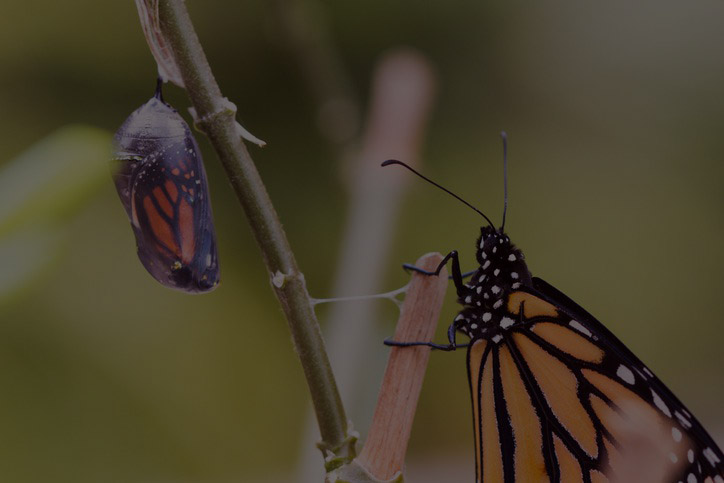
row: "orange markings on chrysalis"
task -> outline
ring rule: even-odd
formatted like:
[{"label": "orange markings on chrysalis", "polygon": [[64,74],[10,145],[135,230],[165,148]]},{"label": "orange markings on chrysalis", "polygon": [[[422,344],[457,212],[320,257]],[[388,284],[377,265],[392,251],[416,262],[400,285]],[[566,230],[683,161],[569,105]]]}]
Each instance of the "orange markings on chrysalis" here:
[{"label": "orange markings on chrysalis", "polygon": [[176,202],[178,197],[178,190],[175,184],[171,180],[167,180],[164,185],[169,195],[172,202]]},{"label": "orange markings on chrysalis", "polygon": [[174,168],[171,170],[172,174],[177,176],[180,175],[180,170],[178,168]]},{"label": "orange markings on chrysalis", "polygon": [[157,186],[153,190],[153,194],[162,210],[167,216],[172,217],[173,215],[173,207],[165,195],[162,188]]},{"label": "orange markings on chrysalis", "polygon": [[165,247],[173,253],[178,253],[178,247],[175,242],[173,232],[170,225],[163,219],[156,209],[150,197],[146,196],[143,200],[143,204],[144,210],[149,222],[152,231],[158,243]]},{"label": "orange markings on chrysalis", "polygon": [[195,234],[193,212],[191,205],[183,198],[182,198],[179,205],[179,229],[181,245],[181,258],[184,263],[189,264],[192,262],[195,250]]},{"label": "orange markings on chrysalis", "polygon": [[188,192],[188,190],[186,186],[185,185],[181,185],[181,187],[184,192]]}]

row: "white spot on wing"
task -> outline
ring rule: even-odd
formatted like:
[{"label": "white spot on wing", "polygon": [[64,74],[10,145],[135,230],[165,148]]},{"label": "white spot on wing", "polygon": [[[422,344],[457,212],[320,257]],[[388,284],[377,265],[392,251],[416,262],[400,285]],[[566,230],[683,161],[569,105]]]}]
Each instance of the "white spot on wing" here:
[{"label": "white spot on wing", "polygon": [[672,427],[672,439],[673,437],[674,441],[679,442],[682,440],[682,435],[681,431],[677,428],[676,427]]},{"label": "white spot on wing", "polygon": [[692,427],[692,426],[691,422],[682,415],[679,411],[675,411],[674,414],[683,427],[687,429]]},{"label": "white spot on wing", "polygon": [[484,322],[488,322],[491,318],[492,316],[490,312],[485,312],[482,317],[482,319]]},{"label": "white spot on wing", "polygon": [[516,260],[516,256],[514,254],[510,254],[508,258],[509,262],[510,260],[511,262]]},{"label": "white spot on wing", "polygon": [[464,300],[466,304],[470,304],[472,299],[471,300],[471,296],[467,296]]},{"label": "white spot on wing", "polygon": [[514,320],[508,317],[503,317],[500,322],[500,326],[505,329],[506,329],[514,324]]},{"label": "white spot on wing", "polygon": [[496,334],[492,339],[495,344],[499,343],[502,338],[503,337],[499,334]]},{"label": "white spot on wing", "polygon": [[497,309],[498,308],[503,305],[503,301],[500,299],[493,304],[493,307]]},{"label": "white spot on wing", "polygon": [[695,475],[693,473],[689,473],[689,474],[687,477],[687,483],[697,483],[697,479]]},{"label": "white spot on wing", "polygon": [[511,272],[511,274],[510,274],[512,279],[518,279],[519,276],[517,272]]},{"label": "white spot on wing", "polygon": [[655,391],[651,390],[652,396],[653,396],[654,404],[665,414],[669,417],[671,417],[671,413],[669,409],[664,402],[660,397]]},{"label": "white spot on wing", "polygon": [[719,464],[720,460],[710,447],[707,447],[703,452],[703,454],[707,459],[711,465],[715,467],[718,462]]},{"label": "white spot on wing", "polygon": [[591,333],[587,328],[577,321],[575,320],[570,320],[569,325],[577,330],[582,333],[588,336],[589,337],[591,337]]},{"label": "white spot on wing", "polygon": [[633,372],[627,367],[623,365],[619,365],[616,373],[618,377],[627,383],[631,385],[635,384],[635,378]]},{"label": "white spot on wing", "polygon": [[498,294],[500,292],[500,288],[498,286],[494,286],[491,288],[491,292],[494,294]]},{"label": "white spot on wing", "polygon": [[687,453],[687,458],[690,464],[694,462],[694,451],[691,449],[689,449]]},{"label": "white spot on wing", "polygon": [[494,275],[497,276],[499,275],[500,271],[499,269],[495,269],[494,271]]},{"label": "white spot on wing", "polygon": [[490,264],[490,260],[486,260],[486,261],[483,266],[482,268],[484,269],[484,270],[488,268]]},{"label": "white spot on wing", "polygon": [[672,462],[672,463],[676,463],[678,460],[678,458],[675,453],[671,452],[669,455],[669,457]]}]

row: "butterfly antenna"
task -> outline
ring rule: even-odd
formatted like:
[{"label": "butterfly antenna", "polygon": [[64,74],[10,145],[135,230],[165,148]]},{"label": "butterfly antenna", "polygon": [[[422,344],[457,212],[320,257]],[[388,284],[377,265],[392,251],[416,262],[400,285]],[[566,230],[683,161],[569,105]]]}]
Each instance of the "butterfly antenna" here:
[{"label": "butterfly antenna", "polygon": [[162,102],[166,103],[165,102],[163,98],[162,91],[163,83],[163,79],[159,76],[157,79],[157,83],[155,92],[154,97]]},{"label": "butterfly antenna", "polygon": [[408,165],[403,162],[396,160],[387,160],[380,165],[383,167],[388,166],[394,164],[400,165],[406,168],[415,174],[429,183],[444,191],[463,203],[467,206],[472,209],[483,217],[488,223],[491,227],[495,228],[493,224],[490,220],[485,214],[475,207],[454,193],[435,182],[418,172],[414,169]]},{"label": "butterfly antenna", "polygon": [[508,183],[507,170],[508,166],[507,159],[507,134],[505,131],[501,131],[501,135],[503,146],[503,159],[504,181],[504,208],[502,218],[502,224],[500,230],[503,233],[504,229],[508,204]]}]

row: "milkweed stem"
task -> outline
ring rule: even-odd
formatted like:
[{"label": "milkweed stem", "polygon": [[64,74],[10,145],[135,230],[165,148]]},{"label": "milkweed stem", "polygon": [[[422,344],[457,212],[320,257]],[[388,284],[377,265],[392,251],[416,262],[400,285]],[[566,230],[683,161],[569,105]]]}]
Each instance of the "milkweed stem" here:
[{"label": "milkweed stem", "polygon": [[326,352],[318,323],[307,291],[303,274],[299,270],[293,253],[273,205],[238,130],[234,111],[228,108],[229,102],[221,93],[192,24],[183,0],[160,0],[158,12],[162,32],[170,47],[199,121],[197,127],[207,135],[217,154],[249,222],[269,273],[273,288],[286,316],[296,350],[301,362],[311,395],[322,439],[321,448],[340,458],[354,457],[354,439],[348,435],[348,424]]}]

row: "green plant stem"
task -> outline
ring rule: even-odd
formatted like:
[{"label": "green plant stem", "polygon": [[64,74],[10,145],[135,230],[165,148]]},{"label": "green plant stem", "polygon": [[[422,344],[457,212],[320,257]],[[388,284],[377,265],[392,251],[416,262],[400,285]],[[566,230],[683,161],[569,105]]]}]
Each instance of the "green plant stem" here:
[{"label": "green plant stem", "polygon": [[161,29],[173,52],[196,114],[198,127],[208,136],[222,163],[233,188],[245,212],[270,274],[273,288],[285,313],[296,349],[300,359],[312,398],[322,439],[321,447],[343,458],[353,456],[353,443],[347,433],[347,421],[324,345],[319,326],[311,304],[303,275],[299,270],[291,248],[266,190],[251,158],[237,130],[234,111],[222,95],[195,32],[183,0],[160,0],[159,7]]}]

